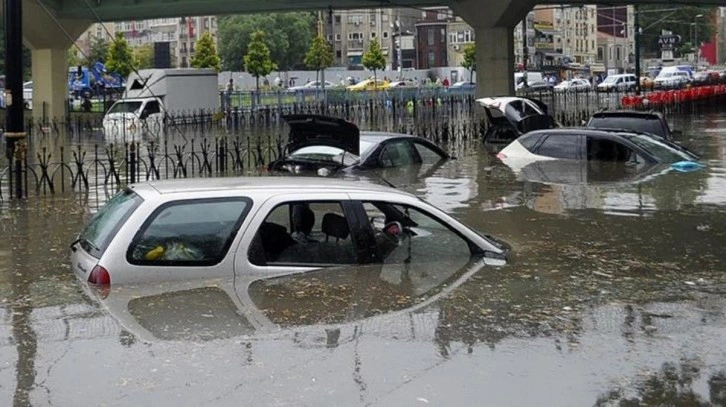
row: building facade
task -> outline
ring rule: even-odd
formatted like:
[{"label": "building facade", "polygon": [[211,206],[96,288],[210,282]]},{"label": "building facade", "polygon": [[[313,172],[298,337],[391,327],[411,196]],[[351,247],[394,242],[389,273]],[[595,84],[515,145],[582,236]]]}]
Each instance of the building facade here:
[{"label": "building facade", "polygon": [[117,32],[121,32],[131,48],[160,43],[168,43],[169,55],[172,67],[188,67],[191,59],[194,54],[194,45],[203,33],[209,32],[216,41],[217,27],[216,17],[212,16],[169,18],[94,24],[84,33],[80,36],[76,43],[86,55],[92,43],[98,38],[111,42]]},{"label": "building facade", "polygon": [[597,56],[596,61],[604,66],[607,71],[617,71],[622,72],[634,70],[634,8],[631,6],[597,6]]},{"label": "building facade", "polygon": [[378,40],[386,60],[387,69],[395,69],[400,65],[407,67],[413,66],[414,62],[413,44],[409,37],[413,36],[413,31],[418,11],[409,9],[380,9],[359,9],[334,11],[325,28],[327,39],[332,45],[334,56],[334,65],[346,67],[353,69],[362,69],[362,56],[368,49],[372,40]]}]

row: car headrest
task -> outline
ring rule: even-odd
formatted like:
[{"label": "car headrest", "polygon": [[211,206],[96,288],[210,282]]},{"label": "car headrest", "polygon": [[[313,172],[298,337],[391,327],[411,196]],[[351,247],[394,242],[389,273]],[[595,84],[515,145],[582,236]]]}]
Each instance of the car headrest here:
[{"label": "car headrest", "polygon": [[335,237],[339,239],[346,239],[350,233],[349,227],[346,219],[342,216],[337,214],[331,213],[326,213],[323,217],[321,226],[322,232],[326,235]]},{"label": "car headrest", "polygon": [[303,204],[295,204],[292,208],[292,232],[301,232],[307,235],[311,233],[315,223],[315,214],[310,208]]}]

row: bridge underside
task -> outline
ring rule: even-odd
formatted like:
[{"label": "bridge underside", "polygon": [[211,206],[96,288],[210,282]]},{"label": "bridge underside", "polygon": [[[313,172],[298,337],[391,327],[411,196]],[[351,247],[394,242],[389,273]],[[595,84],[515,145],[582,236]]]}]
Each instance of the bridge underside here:
[{"label": "bridge underside", "polygon": [[[513,94],[514,51],[513,28],[536,4],[561,4],[562,0],[398,0],[394,1],[382,0],[254,0],[23,0],[24,41],[33,51],[33,67],[34,91],[33,102],[35,118],[55,118],[65,115],[66,82],[67,72],[65,52],[72,43],[91,23],[101,21],[105,22],[186,16],[233,14],[309,10],[345,9],[360,8],[448,6],[465,19],[475,30],[477,41],[477,96]],[[627,5],[636,1],[640,4],[726,5],[726,0],[607,0],[607,5]],[[571,5],[590,4],[594,2],[574,0],[567,3]]]}]

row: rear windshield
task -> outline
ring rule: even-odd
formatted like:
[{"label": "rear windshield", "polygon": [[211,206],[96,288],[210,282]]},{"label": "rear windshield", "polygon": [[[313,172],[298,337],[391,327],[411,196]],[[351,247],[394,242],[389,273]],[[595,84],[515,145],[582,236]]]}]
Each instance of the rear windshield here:
[{"label": "rear windshield", "polygon": [[654,134],[663,137],[669,137],[669,134],[666,134],[667,130],[663,126],[660,120],[654,117],[653,118],[618,116],[604,116],[596,117],[591,118],[587,126],[587,127],[596,128],[621,129]]},{"label": "rear windshield", "polygon": [[129,188],[117,194],[91,218],[79,237],[79,242],[85,251],[99,259],[108,246],[111,240],[123,224],[134,211],[144,200]]}]

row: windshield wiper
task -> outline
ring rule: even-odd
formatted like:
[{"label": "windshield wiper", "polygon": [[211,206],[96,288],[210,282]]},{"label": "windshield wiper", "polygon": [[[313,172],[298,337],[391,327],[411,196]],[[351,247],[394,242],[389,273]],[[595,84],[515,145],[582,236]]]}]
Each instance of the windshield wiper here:
[{"label": "windshield wiper", "polygon": [[70,244],[70,248],[75,251],[75,245],[80,243],[82,247],[83,245],[87,246],[96,251],[100,251],[100,248],[98,247],[92,242],[86,238],[79,237]]}]

